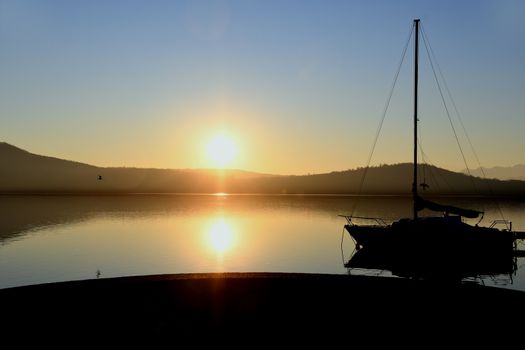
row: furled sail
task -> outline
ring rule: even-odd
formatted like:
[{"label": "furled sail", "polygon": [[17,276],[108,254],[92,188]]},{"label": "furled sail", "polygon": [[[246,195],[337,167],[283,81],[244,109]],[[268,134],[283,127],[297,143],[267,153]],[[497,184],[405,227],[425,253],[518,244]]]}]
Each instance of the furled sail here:
[{"label": "furled sail", "polygon": [[444,205],[432,202],[424,199],[418,196],[416,199],[417,210],[420,211],[426,208],[427,209],[434,211],[442,212],[448,214],[452,214],[457,215],[468,218],[476,218],[483,214],[483,212],[478,211],[470,209],[465,209],[452,206],[448,205]]}]

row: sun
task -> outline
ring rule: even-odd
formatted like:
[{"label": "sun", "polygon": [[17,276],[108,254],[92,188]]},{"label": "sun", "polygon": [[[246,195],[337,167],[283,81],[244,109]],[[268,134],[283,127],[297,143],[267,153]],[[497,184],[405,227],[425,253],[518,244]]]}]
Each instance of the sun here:
[{"label": "sun", "polygon": [[224,134],[218,134],[209,141],[207,145],[207,154],[209,159],[216,167],[223,168],[231,164],[235,158],[238,152],[235,143],[231,138]]}]

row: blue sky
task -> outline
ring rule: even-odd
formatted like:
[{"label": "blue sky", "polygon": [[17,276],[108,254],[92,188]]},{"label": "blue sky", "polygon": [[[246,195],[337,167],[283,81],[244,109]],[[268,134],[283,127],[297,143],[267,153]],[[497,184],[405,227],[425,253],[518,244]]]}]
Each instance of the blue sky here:
[{"label": "blue sky", "polygon": [[[397,64],[414,18],[420,18],[483,166],[523,164],[525,117],[525,2],[518,1],[12,1],[0,0],[0,139],[33,152],[104,166],[129,166],[171,168],[195,168],[212,167],[205,154],[206,144],[217,132],[229,135],[237,145],[238,155],[230,167],[270,173],[301,174],[347,169],[365,164]],[[425,152],[434,164],[456,170],[464,167],[422,50],[421,89],[421,134]],[[374,164],[410,161],[412,51],[408,54],[373,160]],[[477,166],[469,154],[469,166]]]}]

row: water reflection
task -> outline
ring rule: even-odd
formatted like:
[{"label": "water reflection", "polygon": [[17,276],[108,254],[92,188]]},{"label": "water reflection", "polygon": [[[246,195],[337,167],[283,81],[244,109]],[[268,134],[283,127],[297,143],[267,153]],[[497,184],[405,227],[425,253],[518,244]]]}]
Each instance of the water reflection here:
[{"label": "water reflection", "polygon": [[[0,288],[28,284],[90,278],[95,278],[98,269],[104,278],[128,275],[228,271],[295,272],[344,274],[348,271],[341,262],[341,243],[350,254],[350,240],[341,241],[341,219],[337,215],[350,212],[355,202],[355,197],[334,196],[213,195],[32,196],[0,196]],[[408,215],[411,209],[410,198],[382,197],[364,197],[359,199],[359,215],[397,218]],[[502,207],[506,215],[513,218],[516,229],[525,231],[525,202],[510,201]],[[496,208],[490,209],[491,202],[471,199],[475,204],[486,204],[486,219],[498,218],[499,212]],[[525,290],[525,269],[520,268],[512,288]]]},{"label": "water reflection", "polygon": [[230,250],[234,245],[236,241],[236,236],[234,232],[233,228],[230,222],[223,217],[220,217],[213,220],[208,230],[207,240],[209,245],[218,255],[222,257],[226,251]]},{"label": "water reflection", "polygon": [[507,282],[502,284],[511,284],[517,270],[517,259],[511,251],[505,252],[495,252],[489,255],[472,252],[464,252],[460,255],[443,252],[439,254],[432,254],[427,250],[416,251],[412,250],[390,251],[363,248],[354,250],[353,254],[345,265],[351,275],[354,269],[389,271],[394,275],[402,277],[426,279],[445,281],[459,281],[467,279],[489,279]]},{"label": "water reflection", "polygon": [[[86,222],[103,217],[131,219],[150,217],[185,216],[199,214],[207,215],[219,207],[228,209],[220,213],[244,213],[251,210],[265,215],[270,211],[284,213],[292,212],[314,213],[331,218],[340,225],[338,214],[344,214],[351,211],[356,201],[355,197],[347,196],[313,196],[231,195],[219,193],[215,195],[146,195],[96,196],[30,196],[0,195],[0,244],[7,244],[11,241],[22,238],[29,233],[42,228]],[[406,198],[392,197],[359,197],[359,205],[355,214],[359,216],[384,217],[393,219],[410,215],[412,209],[410,200]],[[453,199],[449,199],[452,205],[485,209],[485,219],[488,223],[495,219],[500,219],[499,209],[493,201],[478,198],[470,199]],[[501,204],[505,215],[513,219],[514,228],[525,231],[525,201],[508,201]]]}]

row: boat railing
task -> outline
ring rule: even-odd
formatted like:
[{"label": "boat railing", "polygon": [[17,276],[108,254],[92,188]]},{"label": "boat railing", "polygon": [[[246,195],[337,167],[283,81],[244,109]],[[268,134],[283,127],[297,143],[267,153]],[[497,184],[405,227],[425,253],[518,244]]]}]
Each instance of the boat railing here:
[{"label": "boat railing", "polygon": [[337,215],[344,218],[347,220],[347,224],[351,225],[355,225],[353,221],[352,222],[353,219],[364,220],[372,221],[376,223],[377,225],[382,226],[387,226],[388,224],[383,218],[371,217],[354,216],[348,215]]},{"label": "boat railing", "polygon": [[508,231],[512,231],[512,222],[508,220],[503,219],[499,219],[497,220],[493,220],[490,226],[488,227],[493,228],[498,225],[504,225]]},{"label": "boat railing", "polygon": [[[489,227],[493,228],[498,225],[505,225],[507,231],[512,233],[513,237],[516,245],[517,241],[517,240],[524,241],[525,239],[525,232],[521,231],[513,231],[512,228],[512,222],[508,220],[500,219],[498,220],[494,220]],[[516,256],[525,257],[525,250],[516,250],[515,252]],[[515,245],[515,249],[517,249],[517,246]]]}]

